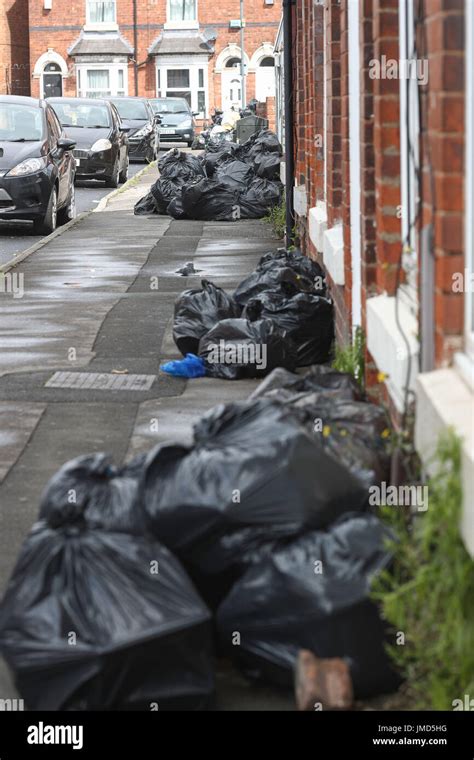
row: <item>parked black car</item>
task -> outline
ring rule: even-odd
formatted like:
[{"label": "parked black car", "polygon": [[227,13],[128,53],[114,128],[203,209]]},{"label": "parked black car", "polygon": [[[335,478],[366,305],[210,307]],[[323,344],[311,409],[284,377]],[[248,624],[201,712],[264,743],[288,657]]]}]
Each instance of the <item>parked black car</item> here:
[{"label": "parked black car", "polygon": [[155,113],[161,115],[160,136],[160,141],[182,142],[186,142],[189,148],[195,139],[196,125],[194,118],[196,114],[192,112],[190,106],[185,98],[175,98],[168,97],[164,98],[154,98],[149,100]]},{"label": "parked black car", "polygon": [[75,194],[74,190],[75,162],[72,152],[75,142],[65,136],[55,112],[46,101],[28,97],[2,95],[0,99],[0,220],[33,220],[35,230],[42,235],[53,231],[58,223],[62,224],[75,217]]},{"label": "parked black car", "polygon": [[85,180],[92,179],[103,180],[108,187],[118,187],[119,183],[127,181],[129,161],[127,133],[130,129],[122,123],[115,107],[110,101],[100,99],[62,97],[48,99],[48,103],[53,107],[67,136],[76,142],[74,153],[76,164],[76,179]]},{"label": "parked black car", "polygon": [[147,99],[135,97],[118,97],[109,99],[116,107],[122,122],[130,128],[128,134],[130,160],[143,160],[151,162],[158,157],[160,136],[159,131],[159,124],[161,120],[154,113]]}]

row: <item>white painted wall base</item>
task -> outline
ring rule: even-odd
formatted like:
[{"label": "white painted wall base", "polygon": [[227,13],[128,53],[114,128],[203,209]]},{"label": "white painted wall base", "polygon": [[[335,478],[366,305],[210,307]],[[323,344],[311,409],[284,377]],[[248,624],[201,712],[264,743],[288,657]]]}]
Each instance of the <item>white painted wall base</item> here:
[{"label": "white painted wall base", "polygon": [[294,186],[293,197],[294,211],[301,217],[305,217],[307,213],[307,209],[308,205],[307,200],[306,186],[304,185]]},{"label": "white painted wall base", "polygon": [[323,202],[318,202],[316,206],[309,209],[309,235],[312,242],[319,254],[323,252],[323,237],[327,227],[327,217],[325,205]]},{"label": "white painted wall base", "polygon": [[344,251],[343,230],[342,225],[338,225],[325,231],[323,237],[323,262],[334,283],[338,285],[345,285],[344,262]]},{"label": "white painted wall base", "polygon": [[463,506],[461,525],[461,533],[467,549],[474,558],[474,395],[455,369],[441,369],[419,375],[416,386],[416,402],[415,446],[428,473],[433,473],[432,459],[439,435],[447,426],[452,426],[462,439],[462,472]]},{"label": "white painted wall base", "polygon": [[367,346],[379,370],[387,375],[386,385],[392,399],[399,412],[403,410],[403,391],[406,380],[408,357],[411,356],[411,370],[409,388],[415,390],[419,347],[417,336],[418,327],[416,319],[402,302],[399,303],[399,312],[400,322],[408,339],[410,348],[409,353],[395,319],[395,297],[383,295],[367,299]]},{"label": "white painted wall base", "polygon": [[281,160],[280,165],[280,178],[282,183],[285,184],[286,182],[286,162]]}]

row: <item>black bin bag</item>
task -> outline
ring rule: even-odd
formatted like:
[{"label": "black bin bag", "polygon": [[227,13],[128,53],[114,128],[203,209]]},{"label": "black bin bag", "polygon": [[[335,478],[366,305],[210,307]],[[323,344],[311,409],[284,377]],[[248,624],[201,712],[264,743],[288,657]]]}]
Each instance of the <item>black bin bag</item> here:
[{"label": "black bin bag", "polygon": [[184,183],[180,178],[172,179],[166,177],[160,178],[150,187],[150,192],[154,198],[157,211],[157,213],[164,215],[167,211],[167,207],[175,197],[181,195],[181,189]]},{"label": "black bin bag", "polygon": [[137,201],[134,207],[134,215],[151,216],[159,213],[153,194],[152,195],[151,191]]},{"label": "black bin bag", "polygon": [[239,199],[241,191],[233,185],[228,185],[216,179],[204,178],[182,188],[182,205],[187,218],[206,221],[230,221],[240,218]]},{"label": "black bin bag", "polygon": [[50,527],[59,527],[64,524],[84,523],[90,528],[101,528],[111,531],[122,531],[141,535],[144,529],[143,516],[136,504],[138,481],[142,473],[144,456],[141,455],[123,467],[114,467],[109,454],[97,453],[78,457],[64,464],[48,483],[43,493],[40,503],[39,517],[48,521]]},{"label": "black bin bag", "polygon": [[283,294],[287,296],[292,296],[299,292],[303,292],[314,293],[313,284],[311,279],[299,273],[290,267],[276,265],[276,266],[267,268],[261,271],[256,270],[250,274],[239,283],[234,293],[234,298],[243,308],[250,299],[257,297],[263,292],[269,290]]},{"label": "black bin bag", "polygon": [[204,166],[197,156],[179,150],[175,148],[167,152],[158,162],[158,168],[160,173],[160,177],[175,180],[180,180],[184,183],[205,175]]},{"label": "black bin bag", "polygon": [[74,524],[54,528],[42,521],[36,524],[24,543],[0,608],[0,650],[13,673],[18,690],[29,710],[150,710],[154,702],[161,709],[200,709],[208,706],[214,690],[211,642],[210,615],[178,560],[161,544],[133,535],[96,530]]},{"label": "black bin bag", "polygon": [[246,568],[270,551],[275,542],[297,536],[305,530],[324,527],[346,512],[366,508],[367,491],[344,466],[324,450],[319,437],[313,436],[292,409],[267,399],[216,406],[194,426],[194,445],[189,447],[162,445],[150,452],[146,461],[140,495],[150,530],[182,559],[195,581],[201,594],[212,604],[225,593]]},{"label": "black bin bag", "polygon": [[301,399],[306,400],[308,393],[312,394],[312,404],[330,398],[337,400],[362,400],[362,391],[350,373],[341,372],[324,365],[317,365],[310,368],[303,374],[296,374],[280,368],[276,369],[264,379],[250,396],[251,400],[262,397],[269,398],[283,402],[295,402]]},{"label": "black bin bag", "polygon": [[[400,679],[393,669],[385,650],[386,631],[376,605],[368,598],[372,578],[389,565],[390,556],[385,546],[387,530],[374,515],[347,514],[325,532],[311,531],[288,544],[249,569],[235,585],[218,610],[217,623],[220,644],[249,677],[264,680],[290,688],[293,681],[293,671],[299,649],[307,649],[322,658],[340,657],[348,661],[356,698],[365,698],[392,691],[399,685]],[[232,637],[236,630],[240,633],[240,646],[232,646]]]},{"label": "black bin bag", "polygon": [[226,319],[219,322],[200,339],[198,354],[205,362],[207,376],[230,380],[249,378],[261,378],[277,367],[283,367],[291,370],[296,367],[296,352],[295,347],[289,335],[272,321],[264,319],[252,322],[246,319]]},{"label": "black bin bag", "polygon": [[217,169],[225,164],[233,161],[238,145],[233,143],[224,142],[218,152],[205,152],[204,157],[203,164],[208,177],[212,177]]},{"label": "black bin bag", "polygon": [[299,250],[291,251],[281,248],[276,251],[272,251],[262,256],[256,268],[256,272],[263,272],[274,269],[276,267],[283,267],[292,269],[299,274],[313,283],[313,292],[317,295],[325,295],[326,288],[324,272],[318,263],[303,254]]},{"label": "black bin bag", "polygon": [[260,177],[272,180],[280,180],[280,166],[281,158],[277,151],[258,155],[254,161],[254,166],[257,176]]},{"label": "black bin bag", "polygon": [[270,319],[279,327],[287,332],[297,348],[297,366],[306,366],[329,361],[334,337],[333,305],[330,299],[310,293],[298,293],[292,296],[286,296],[278,292],[264,291],[256,297],[248,301],[242,316],[252,321],[260,319]]},{"label": "black bin bag", "polygon": [[367,490],[368,496],[370,487],[380,485],[382,481],[388,481],[390,474],[390,452],[389,448],[390,424],[384,409],[370,402],[323,397],[317,392],[309,391],[289,401],[296,413],[305,415],[308,427],[313,430],[315,435],[320,437],[322,445],[329,454],[338,459]]},{"label": "black bin bag", "polygon": [[167,208],[167,213],[171,216],[176,219],[185,219],[187,218],[185,210],[183,206],[182,197],[182,188],[181,192],[177,195],[173,197],[169,204]]},{"label": "black bin bag", "polygon": [[198,352],[200,339],[218,322],[223,319],[239,317],[241,310],[233,298],[222,289],[204,278],[201,282],[201,287],[184,291],[176,300],[174,308],[174,315],[173,338],[178,348],[183,355]]},{"label": "black bin bag", "polygon": [[269,211],[281,202],[283,191],[283,185],[279,182],[258,177],[254,177],[240,194],[239,201],[241,218],[258,219],[267,215]]}]

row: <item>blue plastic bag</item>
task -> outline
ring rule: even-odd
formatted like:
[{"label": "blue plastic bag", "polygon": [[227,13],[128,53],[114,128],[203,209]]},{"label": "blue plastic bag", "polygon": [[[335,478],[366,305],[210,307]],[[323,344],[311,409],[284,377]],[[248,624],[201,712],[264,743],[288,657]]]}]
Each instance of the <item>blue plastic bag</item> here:
[{"label": "blue plastic bag", "polygon": [[161,365],[160,369],[168,374],[178,377],[191,378],[204,377],[206,373],[205,365],[203,359],[191,353],[187,353],[184,359],[166,362],[165,364]]}]

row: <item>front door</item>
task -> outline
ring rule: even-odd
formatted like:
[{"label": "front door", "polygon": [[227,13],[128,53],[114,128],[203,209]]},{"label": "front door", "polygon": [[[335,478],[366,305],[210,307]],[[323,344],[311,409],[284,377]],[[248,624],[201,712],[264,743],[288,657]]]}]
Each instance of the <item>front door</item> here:
[{"label": "front door", "polygon": [[242,97],[242,81],[239,71],[235,69],[229,69],[222,72],[222,78],[221,82],[222,86],[222,109],[224,112],[228,110],[233,106],[237,110],[241,107]]},{"label": "front door", "polygon": [[43,73],[43,98],[54,97],[62,97],[63,93],[62,82],[62,76],[60,68],[57,63],[50,63],[45,66]]}]

